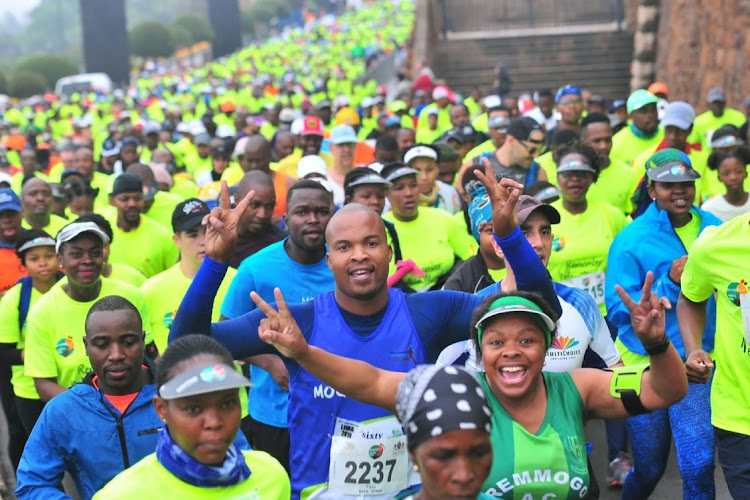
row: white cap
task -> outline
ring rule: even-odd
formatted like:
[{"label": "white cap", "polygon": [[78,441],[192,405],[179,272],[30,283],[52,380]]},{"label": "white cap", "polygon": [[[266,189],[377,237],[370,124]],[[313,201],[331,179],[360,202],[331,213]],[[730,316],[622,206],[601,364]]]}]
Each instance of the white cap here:
[{"label": "white cap", "polygon": [[66,242],[70,241],[83,233],[90,232],[94,234],[100,238],[103,244],[109,243],[109,237],[100,229],[96,223],[92,222],[74,222],[61,229],[57,235],[55,248],[57,253],[59,253],[61,245]]},{"label": "white cap", "polygon": [[449,97],[448,89],[446,87],[442,86],[438,86],[434,88],[432,92],[432,96],[433,100],[436,100]]},{"label": "white cap", "polygon": [[299,117],[301,118],[296,118],[291,124],[290,128],[290,132],[294,135],[299,135],[301,134],[304,127],[304,117]]},{"label": "white cap", "polygon": [[6,172],[0,172],[0,183],[7,183],[10,185],[12,182],[12,178],[10,174]]},{"label": "white cap", "polygon": [[485,97],[482,101],[482,104],[486,107],[484,108],[490,109],[501,106],[502,100],[500,96],[494,95],[490,95]]},{"label": "white cap", "polygon": [[428,116],[431,115],[435,115],[436,117],[439,113],[439,109],[436,107],[431,107],[425,110]]},{"label": "white cap", "polygon": [[245,146],[249,139],[249,136],[247,136],[240,138],[235,144],[235,146],[232,155],[234,157],[245,154]]},{"label": "white cap", "polygon": [[199,134],[208,133],[203,123],[199,120],[194,120],[189,123],[189,133],[194,136],[201,135]]},{"label": "white cap", "polygon": [[421,145],[417,145],[407,150],[404,156],[404,162],[408,165],[413,159],[418,158],[430,158],[437,161],[438,157],[437,152],[433,148],[426,146]]},{"label": "white cap", "polygon": [[307,155],[309,156],[304,156],[299,160],[297,169],[298,179],[302,179],[311,174],[318,174],[326,178],[327,178],[327,166],[324,160],[320,156],[314,155]]},{"label": "white cap", "polygon": [[179,133],[190,133],[190,126],[187,122],[181,122],[177,124],[176,128],[176,132]]},{"label": "white cap", "polygon": [[216,130],[216,137],[221,138],[226,138],[235,137],[236,133],[231,126],[224,124],[218,126]]},{"label": "white cap", "polygon": [[367,96],[362,99],[361,103],[361,107],[364,108],[368,108],[373,106],[374,102],[373,103],[373,98],[369,96]]}]

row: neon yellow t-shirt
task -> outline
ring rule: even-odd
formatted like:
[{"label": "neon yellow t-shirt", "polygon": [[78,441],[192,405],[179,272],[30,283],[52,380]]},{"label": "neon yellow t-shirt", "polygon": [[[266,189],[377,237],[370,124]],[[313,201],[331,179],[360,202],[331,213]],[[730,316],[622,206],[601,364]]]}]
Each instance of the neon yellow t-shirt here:
[{"label": "neon yellow t-shirt", "polygon": [[604,302],[604,276],[606,271],[609,248],[615,237],[628,224],[628,218],[618,209],[606,203],[595,201],[588,202],[587,210],[580,214],[572,214],[563,207],[563,201],[559,200],[551,204],[561,214],[561,223],[552,226],[554,237],[548,268],[553,280],[562,282],[567,285],[584,289],[597,301],[602,311],[606,316],[606,308]]},{"label": "neon yellow t-shirt", "polygon": [[539,156],[535,160],[547,176],[548,182],[558,187],[557,174],[557,165],[552,156],[552,153],[549,151]]},{"label": "neon yellow t-shirt", "polygon": [[147,279],[142,273],[128,265],[119,263],[112,263],[112,272],[108,278],[114,280],[139,288]]},{"label": "neon yellow t-shirt", "polygon": [[[294,179],[298,179],[298,163],[302,156],[302,151],[299,149],[295,149],[295,151],[290,155],[284,158],[274,166],[272,165],[272,169]],[[325,161],[327,168],[331,169],[334,163],[333,158],[330,154],[322,152],[321,151],[318,155]]]},{"label": "neon yellow t-shirt", "polygon": [[192,178],[186,177],[190,174],[186,174],[182,175],[177,175],[173,176],[174,184],[169,193],[178,196],[182,200],[197,197],[198,192],[198,188]]},{"label": "neon yellow t-shirt", "polygon": [[[443,210],[420,206],[417,219],[407,222],[398,220],[393,216],[393,212],[388,212],[383,218],[394,223],[398,237],[403,259],[412,259],[425,273],[424,278],[409,274],[403,278],[403,282],[417,291],[425,291],[435,285],[440,277],[450,271],[455,262],[455,256],[465,261],[476,253],[479,244],[456,222],[455,217]],[[396,271],[395,262],[392,258],[389,269],[389,275]],[[475,242],[470,246],[469,241]]]},{"label": "neon yellow t-shirt", "polygon": [[204,171],[210,171],[212,168],[212,159],[209,155],[205,158],[201,158],[197,153],[185,157],[184,159],[186,171],[194,175],[198,174]]},{"label": "neon yellow t-shirt", "polygon": [[507,268],[497,269],[498,270],[489,269],[488,267],[488,273],[490,276],[496,283],[504,279],[507,275]]},{"label": "neon yellow t-shirt", "polygon": [[485,153],[494,153],[497,149],[492,139],[488,139],[477,146],[470,150],[464,158],[464,161],[470,160]]},{"label": "neon yellow t-shirt", "polygon": [[718,428],[745,435],[750,435],[750,350],[743,328],[743,322],[740,305],[740,296],[749,294],[750,272],[747,263],[747,250],[750,246],[750,214],[744,214],[718,226],[706,228],[692,245],[681,279],[681,290],[685,297],[694,302],[706,301],[715,291],[717,298],[717,315],[714,356],[717,361],[710,394],[712,424]]},{"label": "neon yellow t-shirt", "polygon": [[146,337],[146,344],[153,342],[147,306],[142,293],[136,287],[102,277],[101,292],[96,299],[88,302],[79,302],[71,299],[62,288],[67,282],[67,278],[63,278],[46,294],[42,296],[30,310],[27,321],[25,361],[25,375],[36,378],[56,378],[59,385],[68,388],[81,381],[91,369],[90,363],[82,340],[85,334],[85,320],[91,306],[101,298],[112,295],[119,295],[133,303],[140,312]]},{"label": "neon yellow t-shirt", "polygon": [[179,251],[173,242],[171,232],[164,229],[162,225],[150,218],[142,216],[139,226],[131,231],[124,231],[117,226],[116,220],[111,222],[114,235],[113,241],[110,247],[110,253],[109,262],[126,264],[143,273],[147,278],[155,275],[169,268],[177,262],[179,255]]},{"label": "neon yellow t-shirt", "polygon": [[[21,291],[21,284],[17,284],[5,293],[0,301],[0,343],[17,344],[17,348],[22,351],[25,347],[26,327],[28,321],[28,314],[23,326],[19,331],[19,306]],[[22,398],[39,400],[39,396],[36,390],[33,378],[24,374],[24,365],[11,365],[12,374],[11,381],[15,395]],[[32,287],[30,298],[30,308],[43,296],[38,290]]]},{"label": "neon yellow t-shirt", "polygon": [[633,167],[637,157],[647,150],[653,150],[663,139],[663,127],[659,127],[658,131],[652,138],[640,138],[634,135],[628,125],[613,136],[613,145],[610,154],[610,158],[613,163],[621,163]]},{"label": "neon yellow t-shirt", "polygon": [[156,492],[165,492],[169,497],[184,500],[266,499],[273,500],[289,499],[291,495],[290,479],[281,464],[270,455],[262,451],[243,451],[245,461],[251,472],[250,476],[244,481],[236,485],[223,487],[200,487],[191,485],[180,480],[159,463],[155,454],[148,455],[136,464],[120,473],[93,496],[94,500],[129,500],[135,498],[152,498]]},{"label": "neon yellow t-shirt", "polygon": [[629,214],[632,212],[632,197],[639,182],[643,176],[642,169],[632,168],[620,163],[611,163],[609,167],[601,171],[596,182],[591,185],[587,194],[587,200],[604,202],[612,205],[619,209],[624,213]]},{"label": "neon yellow t-shirt", "polygon": [[179,196],[168,192],[160,191],[156,193],[152,206],[143,215],[156,221],[169,232],[172,232],[172,216],[176,206],[183,201]]},{"label": "neon yellow t-shirt", "polygon": [[[71,222],[59,216],[54,214],[50,214],[50,220],[47,226],[42,229],[54,238],[56,237],[58,232],[66,225]],[[24,217],[22,220],[22,227],[25,229],[31,229],[31,226]]]},{"label": "neon yellow t-shirt", "polygon": [[[149,279],[142,285],[141,290],[148,305],[150,314],[150,322],[155,342],[159,352],[164,352],[167,346],[169,331],[179,306],[192,281],[184,275],[178,263],[165,271]],[[221,306],[229,286],[237,270],[230,267],[215,297],[212,318],[213,323],[219,321]]]},{"label": "neon yellow t-shirt", "polygon": [[691,210],[691,220],[685,225],[678,228],[674,228],[674,230],[688,252],[700,233],[701,221],[701,217],[695,210]]},{"label": "neon yellow t-shirt", "polygon": [[715,117],[711,111],[709,110],[697,116],[694,121],[693,125],[693,129],[688,139],[689,142],[700,143],[704,149],[709,149],[710,138],[715,130],[726,124],[731,124],[739,128],[745,123],[746,119],[745,115],[741,112],[735,109],[726,107],[721,117]]}]

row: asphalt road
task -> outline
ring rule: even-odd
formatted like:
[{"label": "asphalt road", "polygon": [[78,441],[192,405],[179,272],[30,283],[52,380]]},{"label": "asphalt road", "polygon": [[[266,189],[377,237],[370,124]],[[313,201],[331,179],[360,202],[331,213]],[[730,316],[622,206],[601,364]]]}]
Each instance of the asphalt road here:
[{"label": "asphalt road", "polygon": [[[600,500],[616,500],[621,498],[620,489],[606,488],[605,482],[607,467],[607,448],[604,422],[600,421],[592,421],[587,426],[587,440],[593,444],[592,461],[601,489]],[[674,500],[682,498],[682,481],[678,472],[674,455],[674,446],[672,446],[672,453],[664,476],[651,497],[651,500]],[[6,492],[0,491],[0,499],[11,499],[16,498],[10,493],[15,487],[15,482],[7,456],[7,430],[4,416],[0,409],[0,455],[2,459],[3,478],[7,484]],[[715,471],[716,485],[716,500],[731,500],[721,469],[717,466]]]}]

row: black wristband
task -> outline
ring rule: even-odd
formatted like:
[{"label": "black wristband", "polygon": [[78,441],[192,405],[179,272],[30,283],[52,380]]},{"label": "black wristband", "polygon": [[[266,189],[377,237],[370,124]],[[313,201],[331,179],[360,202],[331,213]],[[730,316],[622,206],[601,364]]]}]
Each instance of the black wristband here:
[{"label": "black wristband", "polygon": [[645,350],[649,356],[652,356],[664,353],[667,350],[671,343],[669,337],[665,332],[663,339],[655,343],[647,345],[643,345]]}]

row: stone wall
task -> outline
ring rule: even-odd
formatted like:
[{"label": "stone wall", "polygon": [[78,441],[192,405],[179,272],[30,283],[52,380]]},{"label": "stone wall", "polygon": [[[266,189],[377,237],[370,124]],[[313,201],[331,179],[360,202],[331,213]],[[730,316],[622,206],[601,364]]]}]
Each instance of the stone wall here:
[{"label": "stone wall", "polygon": [[706,109],[705,96],[708,89],[713,86],[723,87],[727,93],[728,105],[739,108],[744,97],[750,93],[750,0],[660,0],[656,66],[656,79],[668,84],[671,100],[684,100],[695,105],[698,114]]}]

